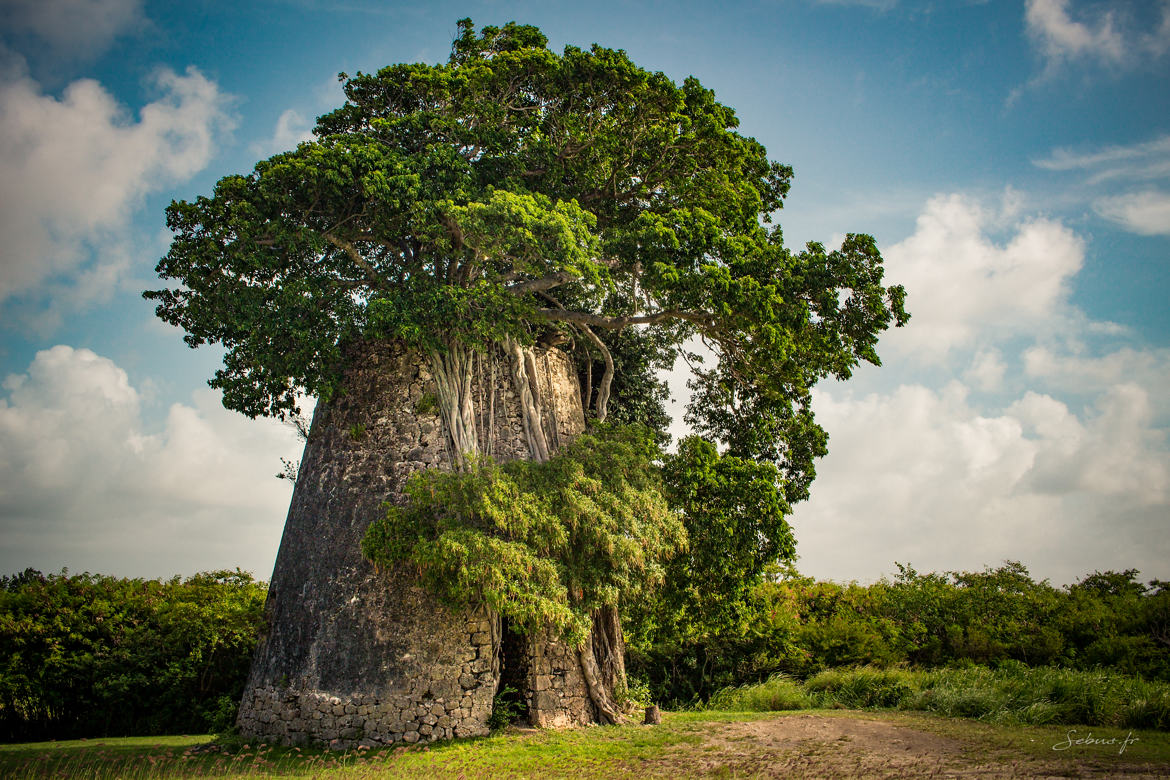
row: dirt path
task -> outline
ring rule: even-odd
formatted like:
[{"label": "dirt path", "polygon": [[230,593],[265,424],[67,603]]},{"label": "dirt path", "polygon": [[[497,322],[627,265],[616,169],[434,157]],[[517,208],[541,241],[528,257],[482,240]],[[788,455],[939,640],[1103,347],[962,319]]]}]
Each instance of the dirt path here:
[{"label": "dirt path", "polygon": [[777,777],[790,778],[974,778],[1170,778],[1170,765],[1136,764],[1118,756],[1110,748],[1041,758],[1004,748],[991,747],[977,738],[965,740],[886,720],[794,714],[761,720],[703,724],[704,741],[701,745],[681,746],[647,768],[655,776]]}]

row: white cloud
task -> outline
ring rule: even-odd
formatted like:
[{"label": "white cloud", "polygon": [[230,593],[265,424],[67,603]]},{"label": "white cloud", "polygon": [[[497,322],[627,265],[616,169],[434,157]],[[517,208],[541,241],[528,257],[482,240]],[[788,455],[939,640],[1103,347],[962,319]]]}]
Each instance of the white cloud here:
[{"label": "white cloud", "polygon": [[1066,148],[1057,148],[1046,159],[1032,160],[1035,166],[1049,171],[1081,173],[1085,178],[1080,186],[1085,201],[1091,201],[1095,212],[1129,231],[1143,235],[1170,235],[1170,195],[1163,187],[1105,195],[1103,185],[1130,185],[1136,182],[1150,182],[1170,179],[1170,134],[1165,134],[1148,141],[1079,151]]},{"label": "white cloud", "polygon": [[1008,559],[1022,560],[1039,576],[1069,582],[1096,569],[1137,567],[1147,576],[1166,576],[1170,544],[1163,525],[1170,508],[1170,453],[1163,433],[1151,427],[1145,390],[1129,384],[1115,387],[1081,417],[1053,397],[1030,392],[997,414],[985,412],[969,403],[965,387],[955,381],[941,390],[906,384],[891,392],[860,397],[836,388],[815,393],[817,417],[831,434],[830,453],[819,469],[811,500],[797,509],[794,521],[804,571],[818,576],[845,579],[892,570],[894,561],[911,562],[923,570],[978,570]]},{"label": "white cloud", "polygon": [[[1069,283],[1084,261],[1084,241],[1059,222],[1040,217],[1013,223],[1009,240],[997,243],[990,234],[1005,217],[960,194],[932,197],[918,219],[915,234],[884,251],[890,281],[905,285],[909,294],[908,307],[914,316],[907,328],[892,333],[882,341],[885,350],[933,362],[989,336],[1010,336],[1024,329],[1048,328],[1066,311]],[[1007,217],[1018,207],[1012,197]]]},{"label": "white cloud", "polygon": [[[814,409],[832,438],[808,503],[798,507],[793,520],[803,572],[836,579],[871,578],[892,570],[895,561],[912,563],[921,570],[976,570],[1010,559],[1023,561],[1037,575],[1065,584],[1097,569],[1139,568],[1147,578],[1169,576],[1170,542],[1165,523],[1170,514],[1170,396],[1170,350],[1136,344],[1131,333],[1090,320],[1068,303],[1064,290],[1081,265],[1082,240],[1059,223],[984,209],[968,198],[950,195],[926,203],[915,234],[887,252],[891,280],[906,284],[914,318],[905,330],[882,337],[883,369],[858,373],[849,383],[824,385],[814,393]],[[908,379],[924,370],[923,358],[950,353],[957,371],[937,385]],[[973,400],[972,390],[992,392],[995,401]],[[1010,237],[997,243],[993,231]]]},{"label": "white cloud", "polygon": [[102,257],[103,248],[119,245],[118,235],[145,194],[186,179],[205,167],[214,154],[217,136],[232,126],[226,111],[228,101],[216,84],[191,67],[183,75],[161,69],[152,82],[161,97],[143,107],[136,119],[96,81],[84,78],[67,86],[60,98],[46,94],[24,73],[11,74],[0,83],[0,232],[6,238],[0,253],[0,300],[32,291],[51,280],[88,274],[86,281],[109,286],[118,275],[120,258]]},{"label": "white cloud", "polygon": [[965,374],[965,378],[978,389],[989,392],[997,391],[1001,388],[1007,368],[999,351],[995,349],[982,349],[974,357],[970,367]]},{"label": "white cloud", "polygon": [[1124,346],[1099,354],[1087,354],[1082,344],[1075,341],[1057,347],[1050,345],[1033,345],[1022,352],[1023,366],[1026,376],[1035,382],[1071,395],[1100,394],[1109,392],[1111,388],[1131,383],[1150,390],[1149,401],[1160,424],[1170,422],[1170,394],[1158,390],[1170,386],[1170,349],[1162,348]]},{"label": "white cloud", "polygon": [[1139,18],[1140,9],[1132,1],[1082,4],[1080,11],[1070,12],[1068,0],[1027,0],[1025,16],[1026,30],[1046,60],[1046,74],[1050,74],[1063,64],[1074,61],[1092,61],[1116,67],[1131,67],[1145,59],[1162,57],[1170,48],[1170,3],[1164,1],[1159,4],[1159,18],[1156,25],[1150,26],[1150,20]]},{"label": "white cloud", "polygon": [[1111,10],[1101,11],[1090,21],[1076,21],[1069,16],[1068,0],[1027,0],[1025,17],[1028,33],[1035,39],[1050,62],[1087,57],[1114,63],[1120,62],[1127,52],[1127,45],[1121,33],[1115,26],[1115,13]]},{"label": "white cloud", "polygon": [[0,20],[8,30],[31,33],[47,44],[57,54],[72,58],[89,58],[102,52],[122,33],[143,25],[142,0],[4,0],[0,5]]},{"label": "white cloud", "polygon": [[1086,184],[1093,185],[1112,180],[1132,181],[1156,179],[1170,176],[1170,133],[1148,141],[1127,145],[1114,145],[1095,150],[1078,152],[1067,148],[1058,148],[1046,159],[1034,160],[1033,164],[1043,169],[1055,171],[1077,171],[1089,174]]},{"label": "white cloud", "polygon": [[281,114],[276,123],[272,137],[251,145],[252,152],[258,156],[267,156],[294,149],[302,142],[313,140],[315,136],[313,132],[314,123],[306,119],[298,112],[292,109],[288,109]]},{"label": "white cloud", "polygon": [[12,571],[29,566],[53,571],[62,566],[127,575],[158,576],[239,565],[265,578],[269,575],[289,498],[289,483],[275,479],[280,457],[298,458],[301,445],[289,428],[271,420],[252,421],[222,408],[216,393],[200,389],[189,404],[172,404],[161,426],[150,427],[145,420],[142,396],[117,364],[90,351],[61,345],[38,353],[25,374],[9,376],[3,384],[9,398],[0,398],[0,506],[5,544],[0,556],[0,567]]},{"label": "white cloud", "polygon": [[[1112,145],[1092,152],[1078,152],[1065,148],[1057,148],[1048,159],[1033,161],[1036,166],[1052,170],[1066,170],[1112,168],[1119,163],[1132,164],[1136,167],[1147,167],[1151,158],[1165,162],[1170,159],[1170,133],[1149,141],[1128,145]],[[1112,173],[1109,175],[1127,175],[1131,168],[1126,168],[1123,172]]]},{"label": "white cloud", "polygon": [[1142,192],[1101,198],[1094,205],[1095,210],[1102,216],[1115,222],[1132,232],[1144,235],[1170,235],[1170,193],[1151,190]]}]

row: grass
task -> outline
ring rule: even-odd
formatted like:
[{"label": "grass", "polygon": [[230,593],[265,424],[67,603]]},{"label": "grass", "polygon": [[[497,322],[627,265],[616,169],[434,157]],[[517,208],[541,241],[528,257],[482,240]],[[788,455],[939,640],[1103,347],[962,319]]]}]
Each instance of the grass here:
[{"label": "grass", "polygon": [[[1170,764],[1170,734],[1165,731],[1058,725],[1005,725],[944,716],[933,713],[906,711],[886,711],[879,714],[884,720],[962,741],[972,742],[1000,757],[1022,757],[1039,760],[1058,758],[1074,763],[1086,757],[1111,758],[1123,755],[1131,763]],[[1116,744],[1068,744],[1072,741],[1085,738],[1096,740],[1116,740]],[[1119,753],[1120,745],[1127,737],[1136,739],[1125,747],[1124,753]],[[848,717],[856,717],[858,713],[838,711]],[[821,711],[828,716],[831,711]]]},{"label": "grass", "polygon": [[950,717],[967,718],[1002,725],[1079,725],[1134,729],[1170,730],[1170,684],[1148,681],[1122,674],[1006,665],[995,670],[984,667],[924,670],[860,668],[825,670],[803,683],[779,674],[762,683],[719,691],[708,704],[709,709],[755,711],[803,709],[811,707],[861,709],[892,709],[929,712]]},{"label": "grass", "polygon": [[608,728],[599,727],[559,731],[519,730],[484,738],[457,740],[420,747],[334,752],[320,749],[286,748],[263,745],[241,745],[234,754],[192,752],[212,739],[208,736],[148,738],[121,738],[0,745],[0,776],[17,780],[54,777],[125,778],[132,780],[198,777],[234,778],[255,777],[315,777],[382,778],[430,776],[490,777],[533,774],[543,777],[604,777],[634,775],[642,762],[659,757],[668,748],[699,743],[702,739],[698,722],[717,722],[734,716],[692,713],[670,716],[670,726],[653,728],[634,725]]},{"label": "grass", "polygon": [[[143,780],[203,777],[230,778],[300,778],[499,777],[675,777],[702,774],[748,776],[780,755],[758,744],[749,721],[804,716],[873,719],[936,734],[969,746],[970,755],[999,759],[1013,773],[1098,761],[1101,777],[1110,773],[1108,761],[1153,762],[1161,770],[1170,768],[1170,686],[1123,675],[1008,665],[995,670],[981,667],[925,670],[859,668],[826,670],[804,682],[779,674],[760,684],[720,690],[703,710],[667,714],[660,727],[634,725],[553,731],[511,729],[495,736],[419,746],[336,752],[326,750],[225,743],[224,752],[203,752],[208,736],[107,739],[0,745],[0,777],[28,780],[56,777]],[[865,774],[863,766],[830,762],[861,760],[856,752],[844,757],[839,745],[803,743],[785,748],[787,759],[825,774]],[[782,735],[786,727],[761,725]],[[1116,746],[1132,737],[1121,756]]]},{"label": "grass", "polygon": [[[563,777],[632,778],[711,776],[753,776],[778,758],[793,757],[770,752],[745,730],[758,720],[781,736],[793,730],[783,719],[802,717],[875,720],[956,740],[973,761],[995,760],[1024,772],[1097,766],[1096,776],[1107,776],[1120,765],[1153,764],[1158,771],[1170,768],[1170,733],[1133,731],[1135,739],[1122,756],[1111,746],[1086,746],[1059,753],[1052,748],[1070,738],[1067,726],[1006,726],[904,711],[865,712],[821,709],[783,715],[713,711],[665,713],[664,726],[591,727],[564,731],[512,730],[499,735],[419,747],[347,752],[244,746],[235,754],[192,754],[191,749],[208,741],[208,737],[129,738],[0,746],[0,776],[17,779],[60,777],[168,780],[175,778],[451,778],[528,777],[546,780]],[[841,743],[801,743],[796,751],[799,763],[812,777],[847,773],[856,755],[844,755]],[[1097,739],[1123,738],[1129,732],[1092,729]],[[1074,731],[1072,738],[1089,736],[1090,730]]]},{"label": "grass", "polygon": [[736,711],[753,712],[798,710],[812,708],[812,698],[801,683],[785,675],[778,674],[759,684],[734,688],[726,688],[719,691],[708,702],[707,709],[714,711]]}]

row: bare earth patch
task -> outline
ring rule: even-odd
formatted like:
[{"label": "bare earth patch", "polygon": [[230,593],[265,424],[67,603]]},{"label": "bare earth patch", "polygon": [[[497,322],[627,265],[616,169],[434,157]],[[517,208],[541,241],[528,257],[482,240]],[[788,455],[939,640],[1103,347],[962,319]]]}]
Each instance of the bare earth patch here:
[{"label": "bare earth patch", "polygon": [[642,768],[647,776],[693,776],[815,778],[1114,778],[1170,778],[1170,766],[1132,763],[1109,753],[1042,759],[992,747],[976,737],[968,741],[884,720],[807,714],[792,714],[758,720],[702,723],[703,744],[674,747],[663,758],[647,762]]}]

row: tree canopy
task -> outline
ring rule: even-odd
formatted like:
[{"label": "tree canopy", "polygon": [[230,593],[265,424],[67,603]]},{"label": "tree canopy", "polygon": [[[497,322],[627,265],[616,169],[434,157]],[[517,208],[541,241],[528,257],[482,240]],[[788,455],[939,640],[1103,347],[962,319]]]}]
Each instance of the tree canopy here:
[{"label": "tree canopy", "polygon": [[514,23],[479,29],[462,19],[448,64],[394,64],[373,74],[341,75],[347,103],[317,120],[315,139],[258,163],[250,174],[224,177],[211,196],[171,203],[166,216],[174,241],[156,271],[176,285],[147,292],[161,318],[184,329],[189,345],[222,344],[227,353],[211,384],[223,390],[225,405],[251,416],[291,414],[301,393],[327,398],[337,389],[346,340],[390,337],[429,354],[441,377],[451,376],[443,415],[459,450],[471,448],[458,426],[471,424],[461,392],[467,352],[494,343],[505,345],[519,361],[536,339],[552,334],[605,357],[606,370],[591,400],[597,416],[604,419],[614,371],[607,344],[593,329],[654,328],[659,344],[678,346],[698,336],[719,358],[696,382],[703,403],[693,421],[700,431],[738,447],[734,454],[773,461],[798,500],[824,440],[808,409],[810,387],[824,376],[847,377],[860,360],[875,363],[878,333],[907,319],[902,287],[883,285],[882,259],[871,237],[851,234],[832,252],[817,244],[792,252],[771,220],[788,191],[792,170],[769,159],[762,144],[738,132],[737,115],[692,77],[680,84],[635,65],[623,51],[599,47],[552,52],[539,29]]}]

